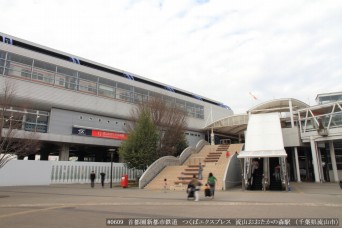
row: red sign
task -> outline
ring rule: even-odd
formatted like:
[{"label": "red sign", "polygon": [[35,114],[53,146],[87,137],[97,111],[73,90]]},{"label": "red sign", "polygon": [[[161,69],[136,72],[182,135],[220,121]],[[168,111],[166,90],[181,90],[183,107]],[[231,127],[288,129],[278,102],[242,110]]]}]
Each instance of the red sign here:
[{"label": "red sign", "polygon": [[92,136],[94,137],[105,138],[121,140],[127,140],[127,134],[123,133],[112,132],[97,130],[92,130]]}]

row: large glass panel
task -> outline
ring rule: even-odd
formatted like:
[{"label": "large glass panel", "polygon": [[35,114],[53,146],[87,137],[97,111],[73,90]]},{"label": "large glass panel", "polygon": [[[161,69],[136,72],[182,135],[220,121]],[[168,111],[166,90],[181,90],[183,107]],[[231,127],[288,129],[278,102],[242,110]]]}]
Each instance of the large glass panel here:
[{"label": "large glass panel", "polygon": [[79,73],[79,91],[81,91],[88,92],[93,94],[97,94],[97,83],[98,77],[88,74],[80,72]]},{"label": "large glass panel", "polygon": [[0,50],[0,75],[4,73],[4,68],[5,62],[6,52]]},{"label": "large glass panel", "polygon": [[77,86],[77,72],[73,70],[66,68],[61,67],[57,67],[57,72],[55,85],[63,86],[65,88],[73,90],[76,90]]},{"label": "large glass panel", "polygon": [[7,60],[14,62],[24,64],[22,65],[27,65],[31,67],[32,65],[33,59],[19,55],[11,53],[8,53]]},{"label": "large glass panel", "polygon": [[34,66],[32,75],[32,79],[35,80],[36,80],[50,84],[53,84],[54,82],[54,76],[56,68],[56,66],[52,64],[46,63],[41,61],[35,60],[34,62]]},{"label": "large glass panel", "polygon": [[186,109],[186,102],[185,101],[180,99],[176,99],[176,106],[180,109],[185,111]]},{"label": "large glass panel", "polygon": [[101,96],[109,97],[111,98],[115,98],[115,87],[110,86],[101,84],[99,84],[98,93]]},{"label": "large glass panel", "polygon": [[175,98],[169,96],[163,95],[163,101],[167,104],[165,105],[172,106],[175,104]]},{"label": "large glass panel", "polygon": [[99,83],[101,84],[108,85],[114,87],[116,87],[116,82],[115,81],[103,78],[99,78]]},{"label": "large glass panel", "polygon": [[204,117],[204,107],[200,105],[195,104],[195,110],[196,118],[198,118],[203,119]]},{"label": "large glass panel", "polygon": [[140,103],[147,102],[148,100],[148,92],[147,90],[135,87],[134,90],[134,103]]},{"label": "large glass panel", "polygon": [[5,59],[6,55],[6,52],[1,50],[0,51],[0,59]]},{"label": "large glass panel", "polygon": [[129,102],[132,102],[132,92],[131,92],[133,88],[132,86],[122,83],[117,83],[116,98],[119,99]]},{"label": "large glass panel", "polygon": [[186,108],[187,112],[190,117],[194,117],[196,116],[195,113],[195,104],[194,104],[190,102],[186,102]]},{"label": "large glass panel", "polygon": [[18,55],[10,53],[8,53],[8,60],[5,65],[5,74],[9,76],[13,76],[20,77],[30,78],[31,76],[32,59]]}]

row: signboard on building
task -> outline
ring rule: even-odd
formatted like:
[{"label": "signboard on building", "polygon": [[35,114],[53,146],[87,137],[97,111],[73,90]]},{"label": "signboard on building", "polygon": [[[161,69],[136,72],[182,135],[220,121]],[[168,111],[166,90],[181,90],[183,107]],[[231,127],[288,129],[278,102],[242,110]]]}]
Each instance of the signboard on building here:
[{"label": "signboard on building", "polygon": [[103,138],[119,140],[126,140],[128,135],[125,133],[110,131],[101,130],[84,128],[80,127],[73,127],[72,129],[72,133],[73,135],[86,136],[92,137]]}]

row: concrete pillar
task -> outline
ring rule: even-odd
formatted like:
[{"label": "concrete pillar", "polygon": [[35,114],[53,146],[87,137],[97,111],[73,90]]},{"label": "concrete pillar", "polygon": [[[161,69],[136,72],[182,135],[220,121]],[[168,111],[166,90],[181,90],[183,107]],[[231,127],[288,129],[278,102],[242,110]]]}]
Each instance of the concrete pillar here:
[{"label": "concrete pillar", "polygon": [[295,169],[294,171],[297,177],[297,182],[301,182],[300,171],[299,161],[298,156],[298,151],[297,147],[294,147],[295,164]]},{"label": "concrete pillar", "polygon": [[318,167],[317,152],[317,145],[312,136],[310,136],[310,141],[312,156],[312,160],[314,172],[315,178],[315,182],[320,182],[320,179]]},{"label": "concrete pillar", "polygon": [[339,182],[339,179],[337,169],[336,161],[335,152],[334,148],[333,141],[329,141],[330,154],[332,165],[333,172],[334,176],[334,180],[335,182]]},{"label": "concrete pillar", "polygon": [[69,161],[69,145],[67,144],[62,144],[61,151],[60,149],[59,156],[59,161]]}]

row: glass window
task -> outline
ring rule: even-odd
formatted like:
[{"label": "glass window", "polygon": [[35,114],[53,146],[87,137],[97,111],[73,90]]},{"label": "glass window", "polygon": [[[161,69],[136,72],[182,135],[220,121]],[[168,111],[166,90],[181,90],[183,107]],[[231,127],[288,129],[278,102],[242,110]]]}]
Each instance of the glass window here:
[{"label": "glass window", "polygon": [[56,70],[56,66],[52,64],[46,63],[38,60],[34,60],[34,68],[38,68],[53,72],[57,71]]},{"label": "glass window", "polygon": [[5,52],[0,50],[0,74],[4,74],[3,73],[5,62],[6,53]]},{"label": "glass window", "polygon": [[73,70],[66,68],[61,67],[57,67],[57,70],[58,74],[56,75],[56,79],[55,84],[61,86],[65,86],[63,87],[69,89],[73,90],[76,90],[77,86],[77,72]]},{"label": "glass window", "polygon": [[88,74],[80,72],[79,73],[79,79],[83,79],[87,81],[96,82],[98,81],[98,77]]},{"label": "glass window", "polygon": [[143,89],[135,87],[134,88],[134,103],[138,103],[147,102],[148,100],[148,90]]},{"label": "glass window", "polygon": [[54,82],[54,77],[56,66],[51,64],[36,60],[34,62],[34,67],[32,75],[32,79],[51,84],[55,83]]},{"label": "glass window", "polygon": [[110,86],[106,85],[99,84],[98,92],[100,96],[104,96],[108,97],[115,98],[115,88]]},{"label": "glass window", "polygon": [[26,65],[30,66],[31,68],[33,60],[33,59],[18,55],[12,53],[8,53],[7,61],[8,60],[14,62],[20,63]]},{"label": "glass window", "polygon": [[79,91],[89,92],[95,94],[97,93],[97,83],[95,83],[93,82],[80,79],[79,82]]},{"label": "glass window", "polygon": [[28,72],[31,72],[32,63],[32,59],[10,53],[8,53],[8,60],[11,60],[6,62],[5,74],[9,76],[23,77],[27,77]]},{"label": "glass window", "polygon": [[133,90],[133,87],[127,84],[121,83],[118,82],[117,85],[117,87],[124,90],[131,91]]},{"label": "glass window", "polygon": [[5,52],[1,50],[0,51],[0,59],[5,59],[6,55],[6,52]]},{"label": "glass window", "polygon": [[95,94],[97,94],[97,85],[98,77],[88,74],[80,72],[79,73],[79,91],[83,91],[88,92]]},{"label": "glass window", "polygon": [[133,88],[132,86],[122,83],[117,83],[116,96],[117,99],[120,99],[125,101],[132,102],[132,92],[131,92]]},{"label": "glass window", "polygon": [[116,82],[115,81],[103,78],[99,78],[99,83],[102,84],[111,86],[116,87]]},{"label": "glass window", "polygon": [[26,69],[22,69],[21,74],[22,77],[31,78],[31,71]]},{"label": "glass window", "polygon": [[66,68],[61,67],[57,67],[57,72],[61,74],[72,76],[76,77],[77,76],[77,72],[73,70]]},{"label": "glass window", "polygon": [[175,104],[175,98],[168,96],[164,95],[163,98],[163,99],[166,103],[167,105],[171,106]]}]

